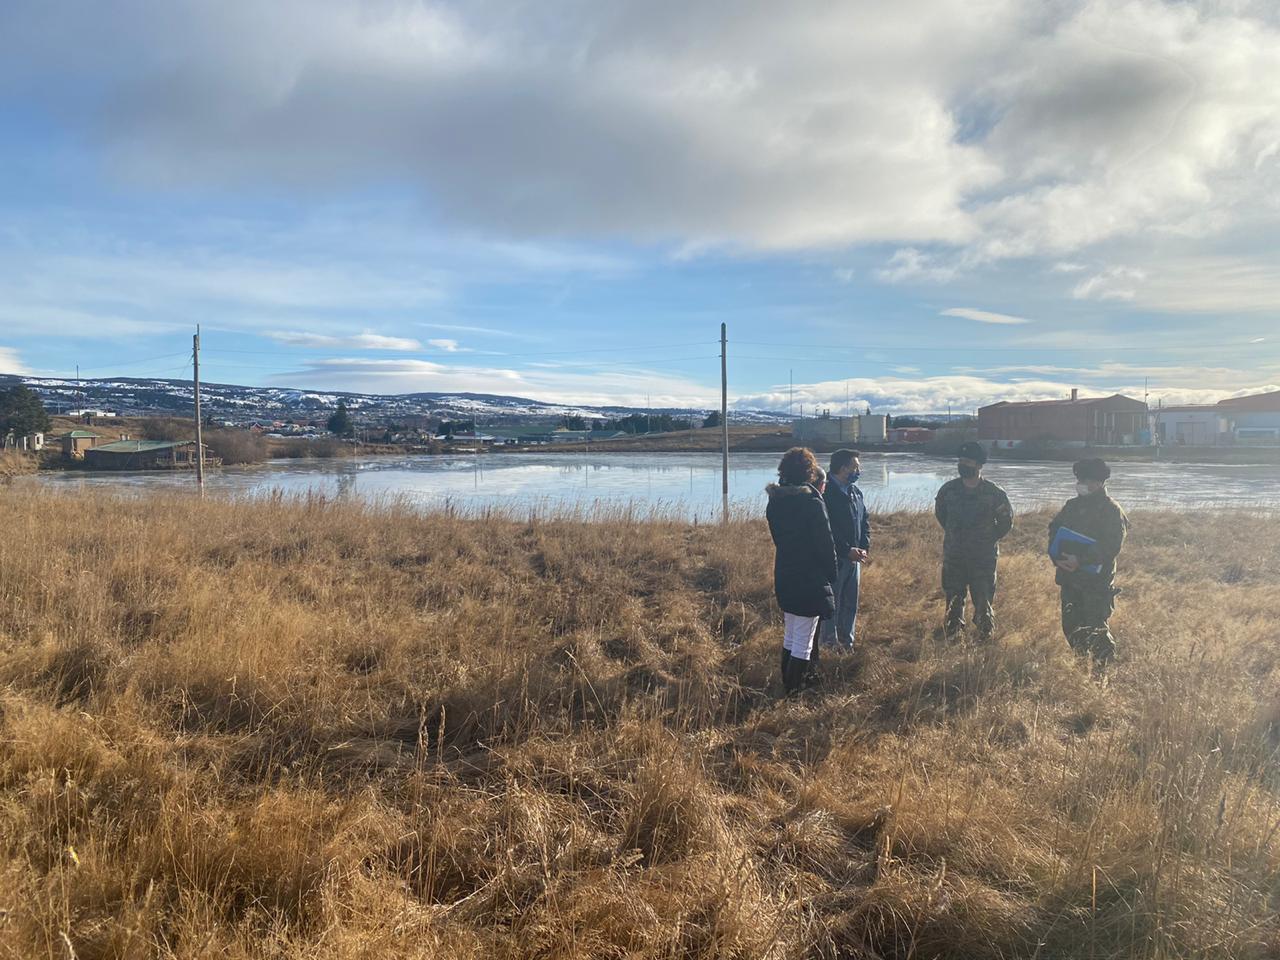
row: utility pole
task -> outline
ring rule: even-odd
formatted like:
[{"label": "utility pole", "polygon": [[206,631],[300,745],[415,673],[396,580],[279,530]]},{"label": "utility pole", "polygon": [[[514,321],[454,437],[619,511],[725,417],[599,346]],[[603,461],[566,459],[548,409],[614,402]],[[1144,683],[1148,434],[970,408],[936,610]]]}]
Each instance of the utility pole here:
[{"label": "utility pole", "polygon": [[202,419],[200,403],[199,360],[200,338],[198,324],[197,330],[193,337],[193,370],[194,408],[196,424],[196,474],[198,490],[202,497],[204,490],[204,464],[202,434]]},{"label": "utility pole", "polygon": [[792,368],[789,372],[789,394],[788,415],[789,419],[793,419],[794,391],[794,372]]},{"label": "utility pole", "polygon": [[729,447],[729,433],[727,417],[727,325],[723,321],[721,327],[721,377],[722,381],[721,412],[722,447],[722,521],[727,524],[729,519],[729,482],[728,469]]}]

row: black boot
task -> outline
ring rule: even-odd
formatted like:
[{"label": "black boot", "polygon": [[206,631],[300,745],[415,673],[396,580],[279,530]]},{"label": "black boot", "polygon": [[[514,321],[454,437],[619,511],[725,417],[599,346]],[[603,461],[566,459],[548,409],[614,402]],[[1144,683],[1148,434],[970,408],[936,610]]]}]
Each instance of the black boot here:
[{"label": "black boot", "polygon": [[794,696],[802,689],[809,666],[808,662],[795,657],[790,657],[784,670],[783,681],[787,697]]}]

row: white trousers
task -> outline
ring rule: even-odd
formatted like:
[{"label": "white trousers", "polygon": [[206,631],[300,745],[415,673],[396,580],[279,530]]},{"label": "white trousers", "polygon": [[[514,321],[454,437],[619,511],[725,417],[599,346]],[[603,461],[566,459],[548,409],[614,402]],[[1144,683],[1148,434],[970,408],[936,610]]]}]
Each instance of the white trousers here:
[{"label": "white trousers", "polygon": [[784,613],[784,648],[790,653],[793,658],[808,661],[811,655],[820,617],[805,617]]}]

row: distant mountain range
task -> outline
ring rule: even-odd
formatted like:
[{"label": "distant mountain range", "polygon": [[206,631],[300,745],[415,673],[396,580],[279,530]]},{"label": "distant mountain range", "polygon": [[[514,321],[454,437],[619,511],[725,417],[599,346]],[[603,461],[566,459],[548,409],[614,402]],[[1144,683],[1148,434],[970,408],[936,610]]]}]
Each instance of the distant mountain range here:
[{"label": "distant mountain range", "polygon": [[[218,384],[201,384],[202,409],[215,419],[237,422],[256,420],[323,419],[343,400],[354,415],[372,421],[389,421],[409,416],[424,416],[448,419],[475,419],[488,424],[549,421],[575,415],[587,418],[614,418],[646,412],[646,408],[619,406],[598,407],[544,402],[527,398],[477,393],[420,393],[387,395]],[[190,416],[194,407],[191,381],[147,378],[67,379],[22,377],[0,374],[0,389],[20,381],[36,391],[52,414],[82,408],[114,411],[127,416],[152,415]],[[734,410],[731,418],[739,422],[780,422],[788,419],[784,412]],[[702,418],[709,409],[654,407],[650,413]]]}]

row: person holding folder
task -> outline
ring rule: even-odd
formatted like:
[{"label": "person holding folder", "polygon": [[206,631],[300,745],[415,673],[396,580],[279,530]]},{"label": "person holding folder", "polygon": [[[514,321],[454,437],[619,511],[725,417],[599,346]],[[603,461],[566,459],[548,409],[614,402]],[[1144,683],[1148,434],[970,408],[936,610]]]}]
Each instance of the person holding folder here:
[{"label": "person holding folder", "polygon": [[1112,472],[1102,459],[1091,458],[1077,461],[1072,468],[1076,479],[1077,496],[1068,501],[1051,522],[1049,528],[1049,553],[1057,569],[1056,582],[1060,586],[1062,627],[1066,639],[1075,653],[1092,656],[1096,663],[1104,665],[1114,659],[1117,645],[1108,625],[1119,591],[1114,585],[1118,557],[1126,538],[1129,522],[1122,508],[1107,494],[1106,485]]}]

